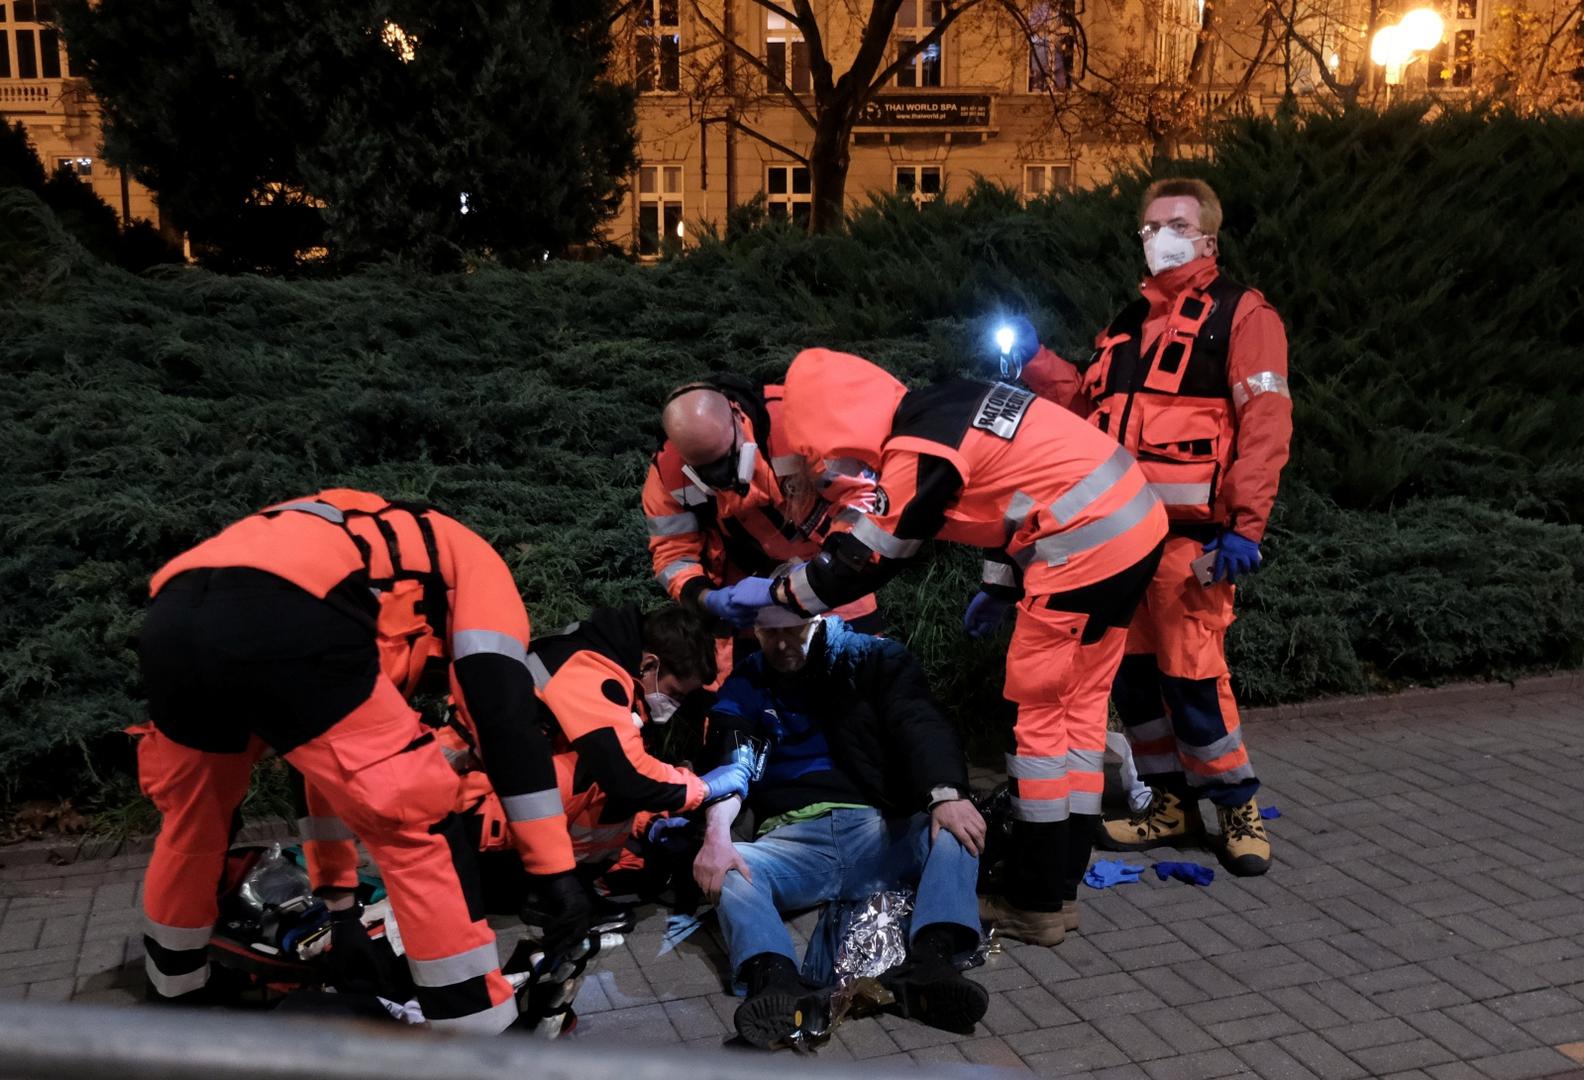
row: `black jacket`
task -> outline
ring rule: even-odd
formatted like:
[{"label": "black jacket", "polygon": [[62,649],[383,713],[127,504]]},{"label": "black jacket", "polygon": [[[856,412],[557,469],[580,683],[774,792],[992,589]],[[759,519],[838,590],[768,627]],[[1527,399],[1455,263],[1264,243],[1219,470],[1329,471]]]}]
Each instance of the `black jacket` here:
[{"label": "black jacket", "polygon": [[932,789],[946,785],[968,793],[966,762],[958,734],[932,697],[921,667],[898,641],[854,632],[839,617],[826,617],[815,633],[807,666],[797,676],[782,676],[770,669],[759,652],[741,662],[723,687],[710,716],[710,759],[724,761],[729,754],[731,731],[741,731],[762,736],[780,725],[790,684],[803,692],[808,712],[820,722],[840,782],[823,782],[821,772],[807,773],[806,781],[768,776],[750,790],[749,804],[760,821],[816,802],[842,801],[843,787],[889,815],[927,810]]}]

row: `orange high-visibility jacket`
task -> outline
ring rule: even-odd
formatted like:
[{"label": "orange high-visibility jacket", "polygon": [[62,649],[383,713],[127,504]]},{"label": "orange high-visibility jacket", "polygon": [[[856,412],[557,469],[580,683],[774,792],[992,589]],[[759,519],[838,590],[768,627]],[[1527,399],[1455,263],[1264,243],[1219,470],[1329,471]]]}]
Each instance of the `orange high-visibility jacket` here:
[{"label": "orange high-visibility jacket", "polygon": [[[691,605],[703,590],[727,585],[750,575],[767,575],[785,561],[813,557],[838,517],[869,509],[873,477],[845,462],[816,476],[809,498],[789,500],[783,488],[804,475],[804,461],[789,448],[781,423],[782,387],[768,384],[758,396],[732,380],[717,385],[732,403],[744,444],[754,444],[757,458],[749,492],[708,492],[695,485],[682,471],[684,460],[669,441],[651,459],[642,498],[655,577],[673,598]],[[842,614],[853,619],[877,609],[874,598],[866,595]]]},{"label": "orange high-visibility jacket", "polygon": [[647,752],[640,734],[650,715],[638,674],[642,656],[642,615],[636,607],[595,609],[587,618],[557,633],[539,637],[527,661],[541,702],[541,715],[559,752],[571,751],[577,756],[569,790],[587,807],[590,787],[597,784],[602,807],[598,822],[606,824],[629,819],[638,811],[687,811],[698,807],[707,793],[703,781],[691,771],[662,761]]},{"label": "orange high-visibility jacket", "polygon": [[786,423],[792,446],[813,462],[850,457],[877,467],[876,508],[827,545],[827,552],[790,575],[791,601],[808,612],[824,611],[859,589],[870,590],[932,537],[986,549],[988,583],[1041,595],[1073,589],[1107,578],[1144,558],[1165,534],[1166,517],[1131,455],[1082,420],[1021,388],[958,378],[910,392],[887,372],[858,357],[818,349],[801,352],[790,367],[785,382]]},{"label": "orange high-visibility jacket", "polygon": [[409,698],[419,686],[427,668],[445,666],[454,696],[473,731],[479,754],[510,815],[513,839],[528,871],[541,874],[567,871],[574,863],[547,742],[536,721],[536,700],[527,664],[530,622],[508,567],[485,540],[448,516],[421,505],[394,503],[378,495],[341,488],[273,506],[239,521],[165,565],[151,580],[151,595],[178,573],[196,568],[247,567],[279,576],[356,618],[367,619],[378,646],[382,671]]},{"label": "orange high-visibility jacket", "polygon": [[1127,308],[1097,338],[1095,360],[1082,372],[1043,346],[1024,369],[1023,380],[1038,393],[1083,415],[1135,455],[1173,523],[1209,523],[1226,526],[1256,542],[1263,538],[1293,434],[1286,335],[1280,317],[1261,294],[1222,275],[1213,259],[1205,258],[1145,280],[1142,297]]}]

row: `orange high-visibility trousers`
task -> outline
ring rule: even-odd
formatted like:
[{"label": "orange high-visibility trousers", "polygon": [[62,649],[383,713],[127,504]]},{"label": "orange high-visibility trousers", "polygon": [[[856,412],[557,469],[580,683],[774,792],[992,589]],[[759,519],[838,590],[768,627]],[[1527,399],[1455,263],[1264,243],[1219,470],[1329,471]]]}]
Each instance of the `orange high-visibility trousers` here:
[{"label": "orange high-visibility trousers", "polygon": [[[1017,706],[1011,753],[1007,757],[1015,847],[1008,896],[1017,907],[1053,911],[1076,896],[1076,884],[1086,866],[1101,804],[1109,693],[1124,652],[1129,623],[1160,556],[1159,546],[1134,565],[1098,583],[1062,593],[1026,597],[1020,602],[1007,658],[1005,696]],[[1077,823],[1076,832],[1066,829],[1069,819]]]},{"label": "orange high-visibility trousers", "polygon": [[[460,866],[443,827],[452,813],[459,781],[417,715],[383,674],[366,702],[335,725],[284,755],[335,814],[364,844],[383,876],[402,935],[421,1006],[433,1026],[481,1032],[501,1031],[517,1017],[511,987],[500,973],[494,936],[476,905],[475,868],[465,859]],[[138,759],[143,787],[164,818],[144,885],[149,978],[157,992],[170,997],[203,987],[208,975],[204,950],[218,912],[215,890],[222,872],[233,813],[246,791],[252,763],[265,745],[255,737],[241,753],[212,753],[189,748],[156,730],[142,738]]]},{"label": "orange high-visibility trousers", "polygon": [[1225,653],[1225,633],[1233,621],[1234,587],[1226,581],[1206,587],[1197,583],[1189,564],[1203,553],[1203,544],[1186,536],[1169,536],[1162,559],[1130,627],[1125,655],[1112,693],[1132,745],[1139,776],[1180,795],[1201,794],[1219,805],[1240,806],[1254,796],[1260,786],[1246,751]]}]

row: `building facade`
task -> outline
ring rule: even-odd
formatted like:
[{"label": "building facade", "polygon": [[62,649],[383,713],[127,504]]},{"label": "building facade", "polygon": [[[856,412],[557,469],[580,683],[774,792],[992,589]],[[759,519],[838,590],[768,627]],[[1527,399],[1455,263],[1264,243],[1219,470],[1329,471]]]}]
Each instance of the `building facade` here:
[{"label": "building facade", "polygon": [[[1020,0],[1010,3],[958,4],[971,7],[929,48],[884,80],[852,138],[845,203],[859,207],[876,193],[898,192],[920,202],[965,190],[980,177],[1031,197],[1104,181],[1121,161],[1135,160],[1171,133],[1193,129],[1179,121],[1233,111],[1273,112],[1284,99],[1296,104],[1338,97],[1338,87],[1356,79],[1367,97],[1384,89],[1367,53],[1368,8],[1362,0],[1294,0],[1278,9],[1259,0],[1215,0],[1211,32],[1203,33],[1206,0]],[[611,237],[640,256],[656,256],[705,228],[724,229],[729,211],[762,197],[766,214],[801,219],[810,212],[812,189],[806,158],[813,138],[812,49],[781,4],[750,0],[637,0],[633,16],[618,28],[620,50],[639,91],[640,166],[622,212],[610,227]],[[1485,11],[1494,0],[1438,0],[1448,24],[1445,43],[1408,72],[1415,92],[1467,92]],[[870,6],[845,0],[813,0],[821,39],[836,77],[849,69]],[[885,66],[931,32],[951,10],[937,0],[904,0],[888,36]],[[1402,11],[1425,0],[1402,0]]]},{"label": "building facade", "polygon": [[54,23],[53,5],[45,0],[0,0],[0,120],[8,124],[22,123],[48,172],[63,166],[71,169],[117,212],[123,222],[136,219],[158,220],[153,194],[102,158],[100,117],[97,105],[84,80],[72,76],[66,51]]}]

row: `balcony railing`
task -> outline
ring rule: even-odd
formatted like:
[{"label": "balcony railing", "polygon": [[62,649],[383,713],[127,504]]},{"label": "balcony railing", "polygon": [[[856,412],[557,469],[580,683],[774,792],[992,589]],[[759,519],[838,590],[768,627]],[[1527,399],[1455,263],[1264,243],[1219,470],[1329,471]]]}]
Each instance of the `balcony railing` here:
[{"label": "balcony railing", "polygon": [[0,80],[0,110],[23,108],[47,108],[60,96],[64,79],[44,80]]}]

